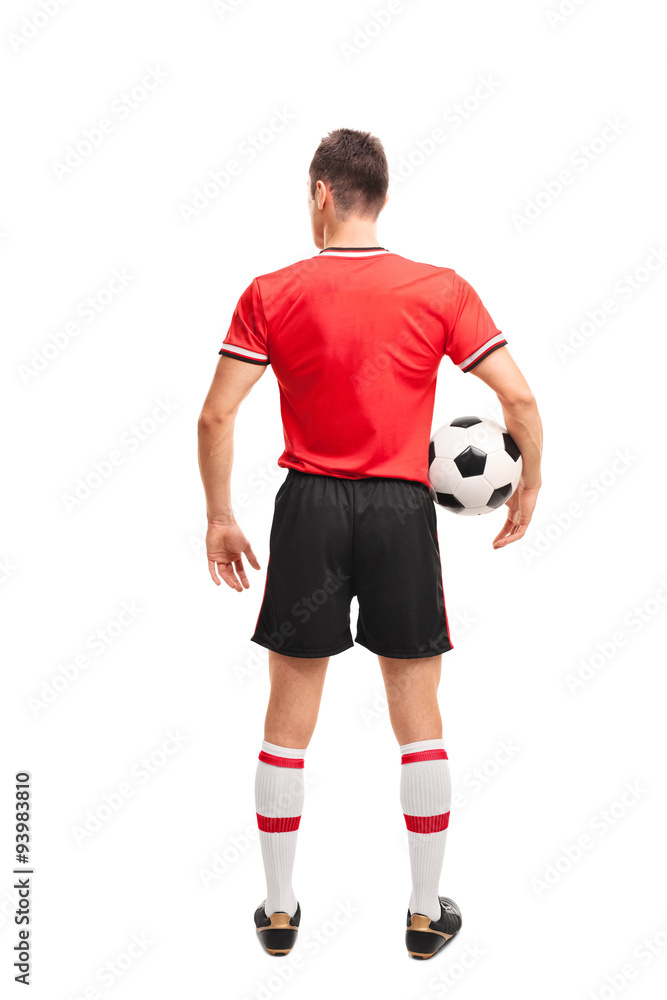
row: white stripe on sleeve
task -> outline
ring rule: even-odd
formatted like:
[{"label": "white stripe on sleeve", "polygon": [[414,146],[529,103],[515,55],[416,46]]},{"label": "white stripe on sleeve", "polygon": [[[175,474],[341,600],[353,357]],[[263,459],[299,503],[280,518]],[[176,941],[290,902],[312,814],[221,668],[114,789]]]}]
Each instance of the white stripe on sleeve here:
[{"label": "white stripe on sleeve", "polygon": [[479,357],[495,344],[506,341],[503,333],[498,333],[462,362],[458,364],[459,368],[464,369],[474,362]]},{"label": "white stripe on sleeve", "polygon": [[259,360],[268,360],[268,355],[260,353],[228,343],[222,343],[222,349]]}]

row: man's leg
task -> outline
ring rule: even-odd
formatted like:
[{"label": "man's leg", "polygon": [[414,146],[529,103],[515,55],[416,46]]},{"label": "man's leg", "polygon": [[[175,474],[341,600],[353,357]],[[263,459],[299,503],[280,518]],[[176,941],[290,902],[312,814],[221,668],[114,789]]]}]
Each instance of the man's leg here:
[{"label": "man's leg", "polygon": [[269,654],[269,675],[271,687],[265,722],[264,739],[273,743],[305,748],[311,739],[317,719],[329,657],[309,659],[287,656],[271,650]]},{"label": "man's leg", "polygon": [[390,720],[401,750],[400,800],[407,827],[412,878],[412,891],[409,908],[411,914],[424,914],[434,921],[440,920],[439,882],[443,863],[451,797],[451,786],[447,756],[442,737],[442,725],[437,696],[437,690],[441,672],[441,655],[432,657],[409,659],[394,659],[380,656],[379,660],[385,684]]},{"label": "man's leg", "polygon": [[442,739],[442,724],[437,694],[441,673],[442,655],[412,659],[395,659],[382,656],[378,657],[384,681],[391,725],[399,745],[425,740]]},{"label": "man's leg", "polygon": [[260,841],[267,884],[265,911],[268,917],[275,912],[284,912],[294,917],[298,902],[291,886],[297,835],[304,799],[304,756],[316,724],[329,657],[313,659],[291,657],[269,651],[270,697],[266,715],[264,737],[256,772],[255,795]]}]

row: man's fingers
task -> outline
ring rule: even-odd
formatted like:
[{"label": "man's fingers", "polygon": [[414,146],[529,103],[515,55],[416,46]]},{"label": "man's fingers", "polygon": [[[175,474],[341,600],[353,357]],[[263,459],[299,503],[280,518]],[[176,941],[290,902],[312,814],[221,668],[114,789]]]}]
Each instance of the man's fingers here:
[{"label": "man's fingers", "polygon": [[513,523],[509,517],[508,517],[502,528],[493,541],[494,547],[500,546],[503,542],[503,540],[512,528]]},{"label": "man's fingers", "polygon": [[497,548],[506,545],[512,538],[514,533],[518,527],[512,519],[511,513],[507,519],[501,530],[493,541],[493,546]]},{"label": "man's fingers", "polygon": [[525,532],[525,526],[524,526],[509,534],[503,541],[501,547],[505,547],[510,544],[518,540],[522,537]]},{"label": "man's fingers", "polygon": [[260,569],[260,565],[249,543],[244,552],[247,557],[250,564],[254,569],[258,570]]},{"label": "man's fingers", "polygon": [[514,524],[508,519],[503,529],[493,541],[493,547],[498,548],[503,547],[522,538],[528,526],[528,523],[521,524]]},{"label": "man's fingers", "polygon": [[244,588],[249,588],[249,582],[245,570],[242,559],[240,558],[234,562],[234,568],[235,568],[241,583]]},{"label": "man's fingers", "polygon": [[[243,554],[246,554],[249,562],[255,569],[261,569],[252,547],[242,535],[233,546],[228,543],[222,544],[217,548],[207,540],[208,550],[208,564],[211,577],[217,586],[223,581],[230,587],[238,591],[248,589],[250,585],[243,559]],[[243,544],[247,545],[245,549],[240,548]],[[238,553],[232,557],[231,553]]]},{"label": "man's fingers", "polygon": [[228,563],[218,563],[218,570],[223,580],[233,589],[240,591],[243,589],[233,572],[232,565]]}]

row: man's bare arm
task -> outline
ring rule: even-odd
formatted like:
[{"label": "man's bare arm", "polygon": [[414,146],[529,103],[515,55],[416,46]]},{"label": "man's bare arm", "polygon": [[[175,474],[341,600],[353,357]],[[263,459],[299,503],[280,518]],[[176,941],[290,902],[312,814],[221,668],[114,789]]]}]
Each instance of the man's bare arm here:
[{"label": "man's bare arm", "polygon": [[506,345],[493,352],[471,371],[495,392],[501,405],[507,430],[515,441],[522,455],[522,474],[519,486],[507,503],[509,511],[507,521],[493,542],[494,548],[500,548],[523,537],[532,516],[541,484],[542,425],[535,398],[523,375],[510,354]]},{"label": "man's bare arm", "polygon": [[264,372],[266,366],[253,364],[221,355],[198,421],[198,453],[200,473],[205,490],[208,526],[206,542],[209,571],[214,582],[219,586],[221,577],[232,589],[239,591],[249,586],[242,557],[245,553],[252,568],[260,568],[250,544],[235,520],[231,500],[231,476],[233,457],[233,435],[237,411],[241,403]]}]

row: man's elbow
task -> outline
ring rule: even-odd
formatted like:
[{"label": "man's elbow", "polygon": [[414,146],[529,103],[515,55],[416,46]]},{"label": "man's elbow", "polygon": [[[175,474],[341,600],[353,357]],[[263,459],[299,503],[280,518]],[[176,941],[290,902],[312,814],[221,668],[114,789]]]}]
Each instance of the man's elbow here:
[{"label": "man's elbow", "polygon": [[200,433],[205,433],[214,430],[219,430],[234,422],[236,411],[224,409],[219,407],[204,406],[202,409],[198,419],[198,429]]},{"label": "man's elbow", "polygon": [[534,395],[528,386],[517,388],[506,394],[499,395],[503,408],[514,411],[525,412],[532,410],[537,410],[537,402]]}]

